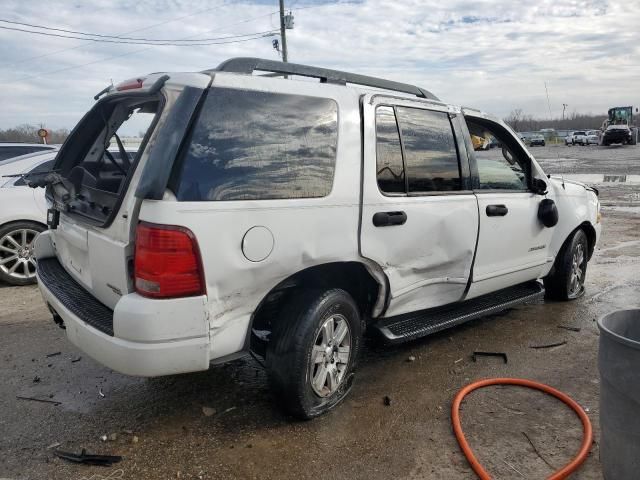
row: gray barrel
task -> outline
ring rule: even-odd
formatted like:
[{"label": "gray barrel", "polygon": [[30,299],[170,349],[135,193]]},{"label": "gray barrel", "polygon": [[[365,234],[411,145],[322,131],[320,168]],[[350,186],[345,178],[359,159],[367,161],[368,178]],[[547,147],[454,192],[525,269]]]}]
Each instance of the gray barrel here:
[{"label": "gray barrel", "polygon": [[599,351],[599,369],[601,381],[600,402],[600,425],[601,429],[600,458],[605,479],[610,480],[636,480],[640,478],[640,308],[630,310],[620,310],[601,317],[597,322],[600,330]]}]

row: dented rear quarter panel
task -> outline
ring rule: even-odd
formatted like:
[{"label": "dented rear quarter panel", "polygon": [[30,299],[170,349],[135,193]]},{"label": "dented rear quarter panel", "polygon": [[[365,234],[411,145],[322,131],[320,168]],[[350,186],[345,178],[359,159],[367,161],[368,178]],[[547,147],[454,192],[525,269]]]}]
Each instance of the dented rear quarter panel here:
[{"label": "dented rear quarter panel", "polygon": [[[181,225],[190,229],[198,241],[206,280],[207,298],[206,308],[210,331],[211,360],[224,357],[245,349],[252,315],[264,297],[284,279],[308,267],[336,261],[358,261],[359,185],[361,158],[359,96],[356,91],[337,86],[325,85],[319,90],[312,83],[235,75],[215,74],[214,86],[316,96],[334,99],[338,106],[338,132],[337,155],[333,186],[329,195],[323,198],[246,201],[202,201],[146,200],[142,202],[139,219],[153,223]],[[271,232],[274,242],[272,252],[263,261],[251,261],[245,257],[242,247],[244,235],[255,226],[265,227]]]}]

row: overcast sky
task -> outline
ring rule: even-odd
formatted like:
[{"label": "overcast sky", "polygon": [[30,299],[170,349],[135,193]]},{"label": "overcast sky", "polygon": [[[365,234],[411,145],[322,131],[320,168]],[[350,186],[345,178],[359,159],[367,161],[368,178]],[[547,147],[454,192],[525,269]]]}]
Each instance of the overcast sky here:
[{"label": "overcast sky", "polygon": [[[568,110],[583,113],[605,113],[610,106],[631,105],[640,106],[640,9],[636,0],[367,0],[354,2],[318,0],[286,0],[295,17],[295,28],[287,32],[290,61],[353,71],[418,84],[451,103],[477,107],[503,117],[517,107],[538,117],[550,115],[544,87],[547,82],[552,116],[562,115],[562,103],[569,104]],[[231,44],[187,47],[130,45],[90,42],[42,36],[0,29],[0,129],[24,123],[43,124],[49,128],[72,127],[93,103],[92,96],[108,84],[149,72],[166,71],[195,71],[213,67],[229,56],[255,56],[278,59],[271,37]],[[232,0],[3,0],[0,19],[92,33],[158,39],[211,38],[268,31],[278,28],[277,0],[255,0],[243,2]],[[15,25],[0,22],[0,26],[23,28]]]}]

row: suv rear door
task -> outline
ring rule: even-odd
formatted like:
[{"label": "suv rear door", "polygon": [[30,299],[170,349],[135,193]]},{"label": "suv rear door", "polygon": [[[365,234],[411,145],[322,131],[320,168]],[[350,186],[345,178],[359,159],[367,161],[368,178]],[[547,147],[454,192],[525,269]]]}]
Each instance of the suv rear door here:
[{"label": "suv rear door", "polygon": [[463,297],[468,283],[478,234],[478,218],[477,201],[470,188],[469,167],[458,114],[439,104],[376,95],[363,97],[364,123],[364,148],[362,216],[361,221],[361,254],[380,265],[389,279],[390,297],[386,315],[390,316],[455,302]]},{"label": "suv rear door", "polygon": [[[144,88],[126,91],[105,97],[85,116],[71,134],[60,151],[55,166],[66,185],[61,184],[47,186],[48,199],[60,213],[59,225],[50,233],[58,260],[68,273],[103,304],[112,309],[122,296],[134,291],[130,268],[134,249],[133,237],[143,196],[138,192],[142,185],[153,183],[152,173],[163,173],[161,168],[146,168],[152,159],[165,159],[172,162],[190,118],[204,90],[211,80],[210,76],[199,74],[183,74],[177,82],[168,81],[161,90],[150,94],[148,84],[153,85],[160,75],[147,77]],[[127,162],[105,153],[105,145],[110,142],[112,148],[116,148],[115,132],[121,137],[137,134],[141,129],[147,133],[133,160]],[[128,105],[139,105],[137,113],[128,112]],[[144,104],[156,102],[157,107],[145,109]],[[167,143],[166,139],[173,139],[175,151]],[[196,85],[200,88],[185,87],[184,83]],[[113,108],[100,108],[113,102]],[[71,185],[73,192],[67,192]]]}]

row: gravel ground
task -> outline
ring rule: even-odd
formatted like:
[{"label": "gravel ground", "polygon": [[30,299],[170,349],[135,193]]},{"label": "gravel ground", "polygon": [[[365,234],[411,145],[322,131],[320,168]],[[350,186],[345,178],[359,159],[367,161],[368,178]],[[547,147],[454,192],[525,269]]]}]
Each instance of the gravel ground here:
[{"label": "gravel ground", "polygon": [[[542,381],[565,391],[586,408],[595,428],[596,442],[586,463],[573,479],[602,479],[598,457],[598,402],[599,382],[596,363],[598,336],[595,318],[607,312],[640,304],[640,211],[639,186],[625,182],[605,182],[605,175],[640,175],[640,150],[636,147],[548,147],[532,149],[548,173],[603,175],[598,187],[611,206],[604,209],[604,235],[589,266],[585,297],[570,303],[542,302],[524,306],[397,347],[387,347],[367,341],[357,381],[349,398],[332,413],[310,422],[297,422],[282,414],[269,391],[264,371],[252,359],[241,360],[200,373],[154,379],[130,378],[108,370],[75,349],[53,323],[35,287],[0,287],[0,479],[137,479],[184,478],[226,479],[245,478],[275,479],[332,478],[369,479],[466,479],[475,478],[451,434],[449,407],[456,391],[472,380],[496,376],[516,376]],[[474,393],[465,403],[462,414],[465,431],[480,459],[496,478],[544,478],[569,459],[578,449],[582,431],[578,419],[559,402],[531,390],[495,387]],[[64,450],[124,455],[124,461],[110,468],[73,465],[52,456],[52,444]],[[508,364],[489,357],[472,362],[473,350],[502,351],[508,353]],[[530,345],[566,341],[562,346],[544,350],[530,349]],[[16,399],[19,395],[61,402],[57,405]],[[580,332],[559,329],[558,325],[578,327]],[[392,399],[389,407],[383,403],[385,395]],[[101,441],[103,434],[113,439]]]}]

